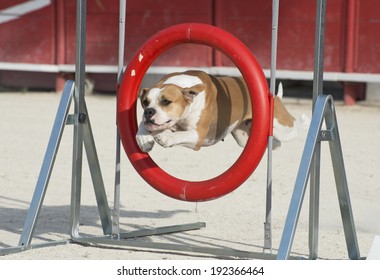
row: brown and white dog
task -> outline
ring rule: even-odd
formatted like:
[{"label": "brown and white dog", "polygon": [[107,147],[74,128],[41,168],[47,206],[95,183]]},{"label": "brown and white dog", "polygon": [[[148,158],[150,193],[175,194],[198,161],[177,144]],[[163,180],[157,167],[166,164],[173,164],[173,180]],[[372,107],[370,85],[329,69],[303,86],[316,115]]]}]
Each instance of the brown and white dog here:
[{"label": "brown and white dog", "polygon": [[[203,146],[210,146],[222,140],[231,132],[239,146],[244,147],[250,134],[252,115],[249,92],[243,78],[232,77],[216,77],[201,71],[186,71],[188,72],[170,74],[161,79],[155,86],[149,89],[141,89],[140,100],[144,110],[142,118],[136,137],[138,145],[143,152],[149,152],[153,147],[155,142],[164,147],[179,145],[198,150]],[[274,99],[274,146],[278,147],[282,141],[288,141],[298,136],[300,131],[307,127],[309,120],[304,115],[297,121],[287,110],[281,101],[282,93],[282,85],[277,95]]]}]

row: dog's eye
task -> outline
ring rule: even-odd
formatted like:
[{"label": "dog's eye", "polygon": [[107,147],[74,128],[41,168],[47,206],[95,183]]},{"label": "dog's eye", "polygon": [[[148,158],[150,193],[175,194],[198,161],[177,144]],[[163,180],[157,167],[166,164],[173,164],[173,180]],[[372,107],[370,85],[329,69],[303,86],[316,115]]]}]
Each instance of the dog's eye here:
[{"label": "dog's eye", "polygon": [[146,99],[145,98],[142,102],[142,105],[145,107],[149,105],[149,101]]},{"label": "dog's eye", "polygon": [[162,105],[166,106],[172,103],[172,101],[166,99],[162,99],[161,102]]}]

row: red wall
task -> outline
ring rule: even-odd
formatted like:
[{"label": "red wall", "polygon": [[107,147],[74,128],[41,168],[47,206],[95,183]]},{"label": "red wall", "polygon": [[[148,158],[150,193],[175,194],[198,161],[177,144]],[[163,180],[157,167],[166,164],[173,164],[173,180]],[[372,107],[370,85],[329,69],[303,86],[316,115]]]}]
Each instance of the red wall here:
[{"label": "red wall", "polygon": [[[52,64],[56,63],[55,58],[55,5],[51,5],[17,19],[0,24],[0,62],[12,62],[33,63]],[[19,0],[0,0],[0,11],[25,1]]]},{"label": "red wall", "polygon": [[[314,61],[315,20],[316,6],[314,1],[294,0],[281,0],[280,4],[278,38],[278,56],[277,65],[279,69],[300,70],[312,70]],[[271,27],[272,1],[239,1],[217,0],[216,13],[216,24],[226,30],[230,31],[247,44],[252,51],[257,57],[263,68],[270,68],[271,34]],[[325,62],[325,71],[344,71],[345,18],[345,13],[346,1],[342,0],[329,0],[326,15]],[[231,66],[231,63],[222,58],[218,60],[218,64]]]},{"label": "red wall", "polygon": [[[269,68],[270,62],[271,27],[271,0],[194,0],[190,1],[168,0],[127,0],[126,46],[126,63],[146,39],[161,29],[177,23],[188,22],[200,22],[213,24],[231,32],[247,44],[264,68]],[[0,24],[0,62],[55,64],[75,64],[75,26],[76,0],[52,0],[52,4],[37,11],[27,14],[16,20]],[[380,60],[380,1],[366,0],[327,0],[327,7],[325,50],[325,71],[348,72],[380,73],[380,63],[373,63]],[[297,70],[313,70],[315,22],[315,1],[295,0],[280,0],[278,51],[278,69]],[[88,8],[87,19],[87,64],[117,65],[119,0],[87,0]],[[156,61],[154,65],[175,66],[232,66],[228,59],[208,47],[188,44],[175,47],[164,54]],[[0,0],[0,10],[13,6],[27,0]]]},{"label": "red wall", "polygon": [[[127,62],[138,49],[149,37],[163,28],[179,23],[188,22],[193,22],[212,23],[212,0],[197,0],[187,1],[178,6],[179,1],[167,1],[148,0],[130,1],[127,2],[126,45],[126,51],[125,56]],[[115,0],[98,2],[89,0],[88,3],[87,26],[87,63],[92,64],[103,64],[116,65],[118,57],[118,31],[119,1]],[[155,64],[177,66],[185,65],[190,66],[212,66],[212,50],[206,47],[200,46],[188,45],[175,48],[162,55]],[[65,28],[64,63],[71,64],[75,64],[75,1],[64,1],[64,8],[66,12],[63,17]],[[203,7],[201,12],[198,11],[200,6]]]},{"label": "red wall", "polygon": [[353,56],[353,72],[376,73],[380,73],[380,1],[366,0],[356,0],[354,4],[355,13],[354,16],[355,27],[354,32],[354,42],[353,47],[354,51]]}]

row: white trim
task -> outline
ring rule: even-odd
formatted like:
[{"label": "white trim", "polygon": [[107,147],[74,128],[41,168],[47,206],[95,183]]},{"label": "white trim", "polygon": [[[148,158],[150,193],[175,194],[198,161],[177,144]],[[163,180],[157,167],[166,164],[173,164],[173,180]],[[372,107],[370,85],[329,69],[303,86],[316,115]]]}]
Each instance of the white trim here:
[{"label": "white trim", "polygon": [[42,72],[58,72],[58,68],[57,65],[47,64],[42,64],[22,63],[16,63],[0,62],[0,70],[21,71]]},{"label": "white trim", "polygon": [[[210,74],[217,75],[240,76],[240,72],[237,68],[233,67],[167,67],[152,67],[148,69],[148,73],[153,74],[167,74],[173,72],[180,72],[192,69],[196,69],[205,71]],[[369,82],[380,83],[380,74],[366,73],[355,73],[333,72],[324,72],[324,80],[327,81],[355,82],[363,82],[367,83]],[[313,71],[304,71],[282,70],[276,70],[276,78],[278,79],[301,80],[313,81]],[[268,78],[270,77],[270,69],[264,69],[263,71],[265,76]]]},{"label": "white trim", "polygon": [[[59,73],[60,72],[75,72],[75,64],[64,64],[60,65],[52,64],[44,64],[22,63],[18,63],[0,62],[0,70],[18,71],[37,72]],[[86,71],[92,73],[117,73],[117,66],[107,65],[86,65]]]},{"label": "white trim", "polygon": [[[75,64],[63,64],[59,65],[51,64],[15,63],[0,62],[0,70],[21,71],[58,73],[61,72],[75,72]],[[174,72],[182,72],[188,70],[202,70],[214,75],[240,76],[241,75],[238,69],[233,67],[164,67],[159,66],[155,67],[150,67],[147,72],[149,74],[162,74],[162,75]],[[376,83],[380,83],[380,74],[364,73],[324,72],[324,81],[331,81]],[[276,70],[276,79],[303,80],[309,81],[313,80],[313,71],[308,71]],[[86,72],[91,73],[97,73],[112,74],[118,72],[118,67],[111,65],[86,65]],[[268,79],[270,76],[270,70],[264,69],[264,74]]]},{"label": "white trim", "polygon": [[[331,81],[364,82],[380,82],[380,74],[370,73],[356,73],[334,72],[324,72],[323,77],[325,81]],[[276,70],[276,78],[280,79],[301,80],[313,80],[313,71],[302,71],[280,70]],[[268,70],[264,70],[265,75],[269,78],[270,71]]]}]

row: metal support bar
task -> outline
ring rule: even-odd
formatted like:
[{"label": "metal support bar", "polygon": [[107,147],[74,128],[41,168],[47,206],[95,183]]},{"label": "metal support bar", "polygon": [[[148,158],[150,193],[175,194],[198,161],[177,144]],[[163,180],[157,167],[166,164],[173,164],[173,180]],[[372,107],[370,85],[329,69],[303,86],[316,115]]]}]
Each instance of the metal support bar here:
[{"label": "metal support bar", "polygon": [[351,203],[349,192],[347,179],[344,162],[337,121],[336,120],[336,113],[332,101],[329,104],[329,110],[327,110],[325,119],[328,130],[331,131],[331,140],[329,143],[330,152],[333,168],[339,203],[341,215],[349,258],[355,260],[360,259],[360,253],[357,238]]},{"label": "metal support bar", "polygon": [[[112,233],[116,238],[120,232],[119,222],[120,212],[120,168],[121,170],[120,164],[121,144],[119,132],[116,126],[116,154],[115,173],[114,196],[114,203],[112,213]],[[126,9],[126,0],[120,0],[119,7],[119,38],[118,61],[117,89],[117,99],[118,97],[118,92],[121,82],[123,74],[124,60],[125,38]]]},{"label": "metal support bar", "polygon": [[57,153],[63,133],[71,103],[74,90],[74,85],[73,81],[67,81],[64,88],[59,105],[48,144],[41,168],[32,199],[27,216],[25,220],[23,230],[19,242],[19,246],[26,246],[30,245],[40,211],[46,192]]},{"label": "metal support bar", "polygon": [[24,246],[22,245],[4,248],[1,248],[0,251],[0,256],[8,255],[22,252],[27,250],[55,246],[69,244],[70,242],[70,240],[62,240],[58,241],[54,241],[41,243],[35,244],[31,244]]},{"label": "metal support bar", "polygon": [[[86,0],[77,0],[76,31],[76,64],[75,81],[74,102],[75,100],[74,114],[79,117],[84,111],[84,101],[85,79],[85,62],[86,40]],[[83,125],[79,121],[74,124],[73,149],[72,178],[70,221],[71,228],[70,235],[73,237],[79,237],[79,228],[80,210],[82,179],[83,146]]]},{"label": "metal support bar", "polygon": [[340,142],[338,128],[332,96],[319,95],[317,99],[305,145],[290,204],[278,252],[277,259],[288,259],[293,241],[300,213],[308,179],[311,171],[312,161],[315,155],[316,147],[319,142],[319,138],[323,121],[325,120],[327,130],[332,132],[332,139],[329,143],[335,178],[345,235],[349,256],[352,259],[359,259],[360,257],[352,211],[347,182],[343,161],[343,156]]},{"label": "metal support bar", "polygon": [[64,88],[62,95],[45,155],[34,193],[26,219],[19,243],[19,246],[29,246],[31,242],[40,211],[47,189],[52,170],[53,170],[55,160],[63,133],[65,125],[79,125],[79,123],[83,125],[84,144],[89,165],[99,212],[104,234],[109,234],[111,231],[111,221],[110,214],[100,167],[87,109],[84,103],[84,111],[79,118],[77,114],[71,115],[68,114],[73,97],[74,91],[74,81],[67,81]]},{"label": "metal support bar", "polygon": [[203,222],[199,222],[195,223],[185,224],[171,226],[161,227],[156,228],[142,229],[129,232],[125,232],[120,234],[120,239],[136,238],[157,235],[169,234],[181,232],[193,230],[196,230],[207,227],[205,226],[207,225]]},{"label": "metal support bar", "polygon": [[84,111],[87,117],[85,122],[83,125],[84,132],[83,133],[84,145],[89,166],[94,189],[101,222],[104,234],[110,234],[112,229],[112,222],[110,213],[110,209],[108,203],[105,190],[102,174],[96,149],[90,121],[87,109],[86,104],[84,104]]},{"label": "metal support bar", "polygon": [[[81,237],[72,241],[82,244],[84,243],[89,244],[93,244],[109,246],[123,246],[131,249],[135,248],[139,249],[168,251],[172,252],[174,251],[183,253],[187,252],[192,253],[197,253],[221,257],[234,257],[238,258],[251,259],[274,260],[277,256],[273,254],[268,254],[256,252],[237,250],[225,247],[210,247],[187,245],[169,243],[157,242],[150,242],[135,240],[115,240],[110,238],[108,239],[93,237]],[[300,257],[293,257],[293,256],[289,259],[303,259]]]},{"label": "metal support bar", "polygon": [[[311,259],[316,259],[318,255],[319,218],[319,207],[320,185],[320,168],[321,146],[319,140],[316,144],[315,151],[310,176],[310,183],[309,226],[309,254]],[[317,97],[322,95],[323,89],[324,46],[325,28],[326,0],[317,0],[316,15],[315,47],[314,52],[314,68],[313,91],[313,111]]]},{"label": "metal support bar", "polygon": [[310,186],[309,209],[309,253],[310,259],[317,259],[318,255],[318,249],[319,227],[319,217],[320,183],[320,168],[321,148],[321,144],[318,140],[315,147],[315,151],[313,157],[311,170],[310,175]]},{"label": "metal support bar", "polygon": [[324,52],[325,31],[326,27],[326,0],[317,0],[316,15],[316,26],[315,37],[314,58],[314,62],[313,95],[313,110],[318,96],[323,94],[323,88]]},{"label": "metal support bar", "polygon": [[[271,214],[272,210],[272,189],[273,185],[272,174],[272,159],[273,141],[273,137],[271,134],[268,138],[267,159],[267,179],[266,202],[266,213],[264,225],[264,251],[268,249],[271,254],[272,252],[272,218]],[[280,0],[273,0],[272,5],[272,32],[271,55],[271,62],[270,85],[270,90],[273,96],[275,95],[276,75],[277,48],[278,28],[279,1]]]}]

